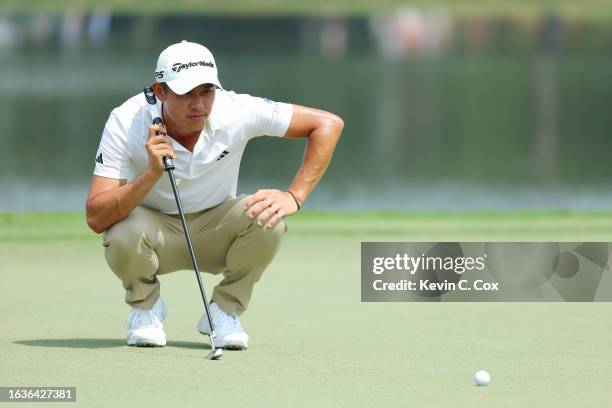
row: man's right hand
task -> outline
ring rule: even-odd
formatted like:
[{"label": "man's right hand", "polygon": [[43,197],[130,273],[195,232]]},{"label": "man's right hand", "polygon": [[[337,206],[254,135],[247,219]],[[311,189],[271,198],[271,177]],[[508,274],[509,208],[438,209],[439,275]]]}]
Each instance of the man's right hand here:
[{"label": "man's right hand", "polygon": [[175,158],[175,154],[169,138],[163,125],[153,125],[149,127],[147,143],[145,145],[149,159],[149,166],[132,180],[107,178],[100,176],[94,176],[92,182],[86,205],[87,222],[90,228],[97,233],[101,233],[117,222],[125,219],[150,191],[163,174],[164,170],[163,161],[163,156]]},{"label": "man's right hand", "polygon": [[149,158],[149,168],[156,174],[162,175],[164,171],[163,157],[170,157],[174,159],[176,155],[172,147],[170,140],[168,139],[165,126],[163,124],[159,125],[151,125],[149,128],[147,141],[145,145]]}]

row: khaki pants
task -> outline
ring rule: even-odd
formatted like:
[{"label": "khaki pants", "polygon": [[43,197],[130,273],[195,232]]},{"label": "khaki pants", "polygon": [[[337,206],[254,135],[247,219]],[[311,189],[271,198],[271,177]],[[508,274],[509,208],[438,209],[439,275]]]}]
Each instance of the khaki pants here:
[{"label": "khaki pants", "polygon": [[[214,290],[212,299],[224,311],[237,315],[242,314],[247,308],[254,286],[276,254],[286,229],[284,222],[279,222],[274,229],[266,229],[247,216],[243,205],[249,196],[241,196],[199,213],[185,214],[199,267],[203,271],[215,274],[223,273],[224,278]],[[159,297],[160,284],[156,276],[179,270],[194,270],[180,221],[179,215],[168,215],[143,207],[136,207],[127,218],[109,228],[104,234],[105,257],[109,266],[122,282],[126,292],[125,301],[132,306],[149,310]]]}]

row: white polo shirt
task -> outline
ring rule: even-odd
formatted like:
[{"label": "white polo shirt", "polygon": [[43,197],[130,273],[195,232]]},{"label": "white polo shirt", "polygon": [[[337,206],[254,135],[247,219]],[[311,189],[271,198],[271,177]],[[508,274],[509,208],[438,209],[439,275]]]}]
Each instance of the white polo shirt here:
[{"label": "white polo shirt", "polygon": [[[189,214],[213,207],[236,195],[240,161],[247,143],[251,138],[264,135],[283,136],[289,127],[292,114],[292,105],[218,89],[210,116],[192,152],[190,152],[172,138],[172,145],[176,154],[174,171],[184,211]],[[150,165],[145,145],[152,120],[144,95],[140,93],[113,110],[105,126],[96,156],[94,175],[110,178],[132,180]],[[179,214],[168,176],[162,176],[140,204],[168,214]],[[161,101],[158,108],[161,113]]]}]

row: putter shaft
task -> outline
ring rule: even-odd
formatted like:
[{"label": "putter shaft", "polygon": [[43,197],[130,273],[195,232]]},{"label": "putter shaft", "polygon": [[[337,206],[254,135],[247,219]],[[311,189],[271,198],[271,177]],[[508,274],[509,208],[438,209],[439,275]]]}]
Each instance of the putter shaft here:
[{"label": "putter shaft", "polygon": [[192,261],[205,309],[207,318],[211,329],[211,343],[212,353],[215,353],[215,347],[212,339],[216,336],[208,305],[208,303],[202,279],[200,273],[198,264],[196,259],[186,221],[184,214],[173,171],[174,165],[170,166],[166,166],[166,161],[164,161],[165,169],[169,176],[171,184],[173,190],[179,213],[184,232],[188,246],[189,251]]},{"label": "putter shaft", "polygon": [[[210,337],[211,351],[208,355],[208,359],[217,359],[221,357],[222,351],[215,348],[213,340],[216,336],[206,296],[204,287],[195,255],[189,233],[175,179],[173,171],[175,168],[173,161],[170,157],[163,157],[164,170],[168,173],[175,198],[181,221],[195,272],[209,325],[211,329]],[[154,124],[162,124],[162,119],[157,109],[157,101],[152,87],[147,87],[143,90]]]}]

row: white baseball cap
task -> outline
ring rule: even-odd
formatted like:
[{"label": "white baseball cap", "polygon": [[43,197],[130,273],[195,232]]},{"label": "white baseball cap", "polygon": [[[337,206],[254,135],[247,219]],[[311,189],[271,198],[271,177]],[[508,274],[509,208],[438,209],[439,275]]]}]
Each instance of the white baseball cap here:
[{"label": "white baseball cap", "polygon": [[182,42],[171,45],[161,52],[158,59],[155,75],[155,81],[159,83],[165,82],[175,94],[182,95],[200,85],[210,83],[221,89],[216,63],[212,54],[206,47],[199,44],[183,40]]}]

